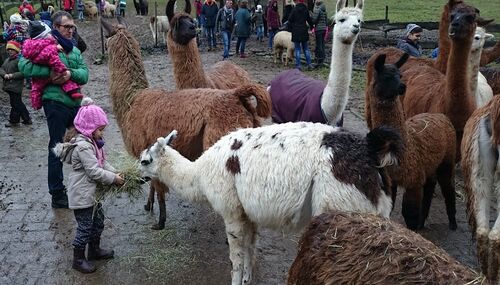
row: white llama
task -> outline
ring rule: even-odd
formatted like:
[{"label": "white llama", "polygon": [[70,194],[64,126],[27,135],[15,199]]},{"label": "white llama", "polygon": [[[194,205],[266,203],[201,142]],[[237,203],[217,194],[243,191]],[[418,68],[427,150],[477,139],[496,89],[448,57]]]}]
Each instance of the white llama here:
[{"label": "white llama", "polygon": [[471,80],[470,85],[471,93],[475,98],[477,108],[483,107],[485,105],[490,101],[493,96],[493,91],[487,82],[486,78],[480,73],[479,69],[482,51],[486,40],[493,37],[493,34],[486,33],[485,29],[481,27],[477,27],[475,33],[471,49],[469,60],[469,71],[471,76]]},{"label": "white llama", "polygon": [[304,121],[342,125],[341,118],[348,101],[350,84],[352,72],[352,59],[353,47],[359,33],[363,14],[363,0],[357,1],[356,7],[346,7],[346,0],[338,0],[336,6],[335,23],[333,33],[332,55],[328,80],[325,87],[324,82],[307,77],[297,70],[288,70],[280,73],[271,81],[268,90],[271,96],[273,105],[273,121],[277,123]]},{"label": "white llama", "polygon": [[229,243],[233,285],[247,284],[251,279],[257,226],[288,232],[297,232],[307,225],[311,217],[332,209],[351,212],[373,213],[388,218],[392,207],[389,181],[383,168],[386,164],[397,163],[402,151],[402,142],[399,134],[391,129],[376,128],[364,138],[340,128],[321,124],[301,122],[297,123],[278,124],[257,128],[237,130],[223,137],[193,163],[169,146],[176,135],[175,130],[165,138],[161,138],[150,148],[142,152],[140,158],[140,168],[145,178],[156,178],[176,193],[191,201],[207,201],[223,218]]},{"label": "white llama", "polygon": [[[493,96],[492,100],[484,107],[476,109],[466,123],[461,148],[462,159],[461,167],[464,178],[464,188],[467,200],[467,213],[473,236],[476,238],[478,259],[483,273],[490,280],[491,284],[500,284],[500,273],[499,269],[500,261],[500,161],[499,157],[500,149],[500,96]],[[496,208],[496,216],[491,217],[491,208]],[[494,225],[490,229],[490,223],[493,219]]]}]

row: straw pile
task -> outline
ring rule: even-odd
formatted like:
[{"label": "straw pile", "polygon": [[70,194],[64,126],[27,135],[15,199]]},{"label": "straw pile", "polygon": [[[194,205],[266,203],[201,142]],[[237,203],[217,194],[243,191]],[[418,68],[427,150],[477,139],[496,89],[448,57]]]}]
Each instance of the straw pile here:
[{"label": "straw pile", "polygon": [[95,199],[97,203],[102,201],[109,197],[115,197],[123,194],[127,194],[131,200],[143,197],[143,191],[142,187],[143,181],[138,165],[137,159],[134,158],[127,154],[119,152],[114,152],[107,157],[107,161],[121,173],[124,180],[124,185],[105,185],[101,183],[97,184]]},{"label": "straw pile", "polygon": [[472,270],[461,264],[435,245],[418,234],[413,232],[398,224],[374,215],[336,212],[331,212],[316,217],[311,223],[301,239],[298,254],[289,272],[288,284],[306,284],[310,285],[321,284],[485,284],[484,279]]}]

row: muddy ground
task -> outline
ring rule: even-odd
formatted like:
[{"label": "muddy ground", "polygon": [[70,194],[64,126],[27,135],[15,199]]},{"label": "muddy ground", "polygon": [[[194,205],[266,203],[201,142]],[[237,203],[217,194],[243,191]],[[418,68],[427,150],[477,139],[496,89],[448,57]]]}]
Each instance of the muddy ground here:
[{"label": "muddy ground", "polygon": [[[116,253],[114,259],[98,263],[98,272],[86,276],[71,269],[72,251],[71,243],[74,235],[75,223],[72,210],[52,210],[46,184],[48,134],[43,112],[31,110],[34,125],[9,129],[2,126],[7,119],[9,109],[7,96],[2,92],[0,103],[0,168],[3,172],[0,176],[0,284],[136,284],[143,282],[150,284],[228,284],[230,280],[230,264],[222,220],[206,205],[193,204],[179,200],[175,195],[170,195],[167,204],[167,222],[165,231],[155,231],[150,228],[157,220],[157,205],[152,213],[145,212],[143,206],[146,200],[146,191],[141,199],[131,201],[125,196],[106,201],[104,206],[107,218],[102,244],[106,247],[113,247]],[[474,246],[466,220],[463,199],[458,199],[457,212],[458,228],[455,232],[449,231],[441,193],[437,191],[426,227],[421,234],[444,249],[464,264],[477,269]],[[84,55],[90,70],[90,82],[82,89],[109,113],[110,125],[106,132],[107,152],[124,151],[122,139],[112,112],[108,92],[108,68],[106,64],[96,65],[92,63],[100,53],[99,29],[95,22],[79,23],[79,31],[89,45],[89,49]],[[261,230],[258,238],[256,268],[253,284],[284,284],[288,269],[295,257],[298,235],[284,235],[266,230]],[[128,18],[131,29],[141,43],[144,63],[151,87],[174,89],[171,62],[163,47],[154,48],[146,18],[132,16]],[[246,59],[231,58],[252,75],[254,79],[266,85],[283,67],[273,64],[266,45],[257,43],[251,38],[248,49],[250,57]],[[360,91],[352,93],[345,120],[347,128],[364,133],[366,128],[362,119],[363,101]],[[213,53],[202,50],[202,60],[206,68],[222,58],[221,48]],[[362,66],[372,49],[357,45],[354,62]],[[402,223],[399,200],[391,219]],[[457,192],[462,192],[462,182],[459,175]],[[318,72],[309,75],[320,77]],[[29,102],[26,90],[25,103]]]}]

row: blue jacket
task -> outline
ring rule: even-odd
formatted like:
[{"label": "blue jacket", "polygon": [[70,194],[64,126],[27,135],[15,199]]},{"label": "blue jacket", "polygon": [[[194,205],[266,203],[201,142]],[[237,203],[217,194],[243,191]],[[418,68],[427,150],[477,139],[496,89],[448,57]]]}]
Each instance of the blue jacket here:
[{"label": "blue jacket", "polygon": [[412,41],[405,37],[401,38],[398,42],[397,47],[398,48],[404,51],[410,55],[416,57],[420,57],[422,54],[422,47],[417,43],[412,42]]}]

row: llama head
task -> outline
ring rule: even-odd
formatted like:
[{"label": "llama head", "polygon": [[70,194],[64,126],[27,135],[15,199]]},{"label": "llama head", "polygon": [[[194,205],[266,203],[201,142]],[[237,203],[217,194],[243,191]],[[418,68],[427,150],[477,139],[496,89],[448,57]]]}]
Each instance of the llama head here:
[{"label": "llama head", "polygon": [[123,17],[119,16],[116,18],[117,22],[118,23],[113,23],[109,20],[106,19],[102,17],[100,18],[101,26],[102,26],[104,31],[105,37],[109,39],[119,32],[127,29],[128,25]]},{"label": "llama head", "polygon": [[342,43],[350,45],[356,40],[358,35],[360,31],[361,22],[363,19],[363,0],[358,0],[355,7],[347,7],[346,0],[338,0],[336,6],[336,13],[334,17],[335,24],[334,29],[334,38],[342,42]]},{"label": "llama head", "polygon": [[191,5],[189,0],[186,0],[185,8],[183,13],[174,13],[174,7],[177,0],[169,0],[167,4],[166,10],[166,14],[169,20],[169,23],[171,28],[168,33],[170,33],[174,41],[178,44],[182,45],[186,45],[192,40],[196,37],[196,25],[193,19],[190,15],[191,9]]},{"label": "llama head", "polygon": [[477,26],[482,27],[494,21],[492,20],[485,20],[479,16],[480,11],[476,8],[461,2],[458,5],[457,3],[450,13],[450,22],[448,31],[449,37],[453,40],[461,40],[465,39],[472,38],[475,32]]},{"label": "llama head", "polygon": [[384,100],[392,101],[399,95],[403,95],[406,89],[405,85],[401,79],[401,75],[399,69],[407,60],[410,56],[408,54],[404,53],[400,59],[394,64],[385,64],[386,56],[385,54],[380,54],[375,60],[374,68],[375,68],[374,82],[372,83],[374,86],[374,91],[375,91],[373,95],[379,97],[379,99]]},{"label": "llama head", "polygon": [[160,159],[165,153],[167,150],[171,149],[170,145],[177,135],[177,131],[173,130],[171,133],[164,138],[162,137],[158,138],[156,142],[149,148],[143,151],[140,156],[140,164],[139,168],[143,176],[143,180],[147,181],[153,178],[157,178],[159,171]]},{"label": "llama head", "polygon": [[486,40],[494,37],[492,34],[486,33],[485,29],[481,27],[477,27],[475,33],[472,45],[471,52],[475,52],[482,49],[484,45]]}]

